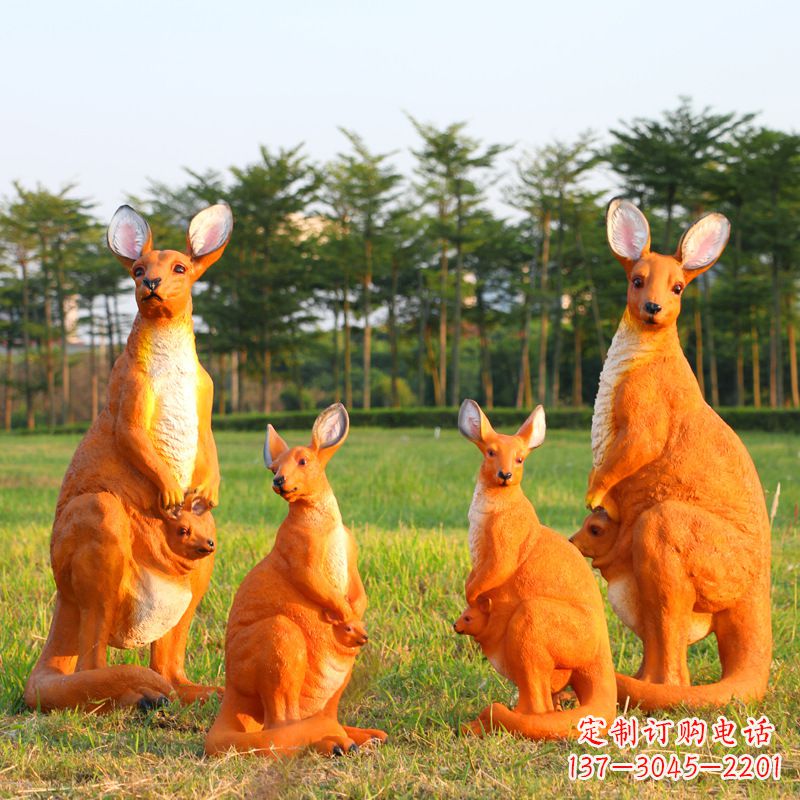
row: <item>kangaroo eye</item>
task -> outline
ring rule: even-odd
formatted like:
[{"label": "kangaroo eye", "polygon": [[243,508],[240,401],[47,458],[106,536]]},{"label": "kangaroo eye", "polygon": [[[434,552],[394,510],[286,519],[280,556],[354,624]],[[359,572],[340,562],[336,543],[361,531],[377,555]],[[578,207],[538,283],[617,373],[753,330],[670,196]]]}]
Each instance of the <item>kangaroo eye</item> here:
[{"label": "kangaroo eye", "polygon": [[307,460],[305,458],[301,458],[298,462],[299,466],[304,466],[307,464]]},{"label": "kangaroo eye", "polygon": [[186,267],[182,264],[178,264],[174,266],[173,271],[176,273],[180,274],[184,274],[186,271]]},{"label": "kangaroo eye", "polygon": [[494,457],[496,454],[494,450],[490,449],[488,449],[487,452],[487,456],[490,457]]},{"label": "kangaroo eye", "polygon": [[522,464],[524,460],[523,457],[519,456],[516,459],[516,463],[521,464]]},{"label": "kangaroo eye", "polygon": [[136,267],[133,272],[134,277],[140,277],[145,274],[143,273],[145,272],[144,268],[140,266],[141,267]]},{"label": "kangaroo eye", "polygon": [[180,527],[179,531],[179,535],[184,536],[188,536],[190,532],[188,528],[186,527]]},{"label": "kangaroo eye", "polygon": [[684,288],[682,284],[678,283],[673,286],[672,290],[675,295],[680,295],[683,289]]},{"label": "kangaroo eye", "polygon": [[600,535],[600,529],[596,526],[592,526],[591,525],[590,530],[591,535],[596,536]]},{"label": "kangaroo eye", "polygon": [[632,279],[632,283],[634,287],[638,289],[643,287],[644,283],[644,280],[639,276],[637,276]]}]

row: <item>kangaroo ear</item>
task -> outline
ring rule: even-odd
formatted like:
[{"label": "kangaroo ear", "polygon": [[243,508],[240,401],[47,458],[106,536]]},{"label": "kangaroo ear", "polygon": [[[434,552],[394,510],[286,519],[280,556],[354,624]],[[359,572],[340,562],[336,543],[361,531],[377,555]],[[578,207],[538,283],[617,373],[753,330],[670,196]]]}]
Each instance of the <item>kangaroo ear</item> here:
[{"label": "kangaroo ear", "polygon": [[677,257],[683,268],[687,283],[711,267],[721,255],[727,243],[730,233],[730,223],[726,217],[719,213],[709,213],[697,221],[685,232],[678,246]]},{"label": "kangaroo ear", "polygon": [[544,442],[546,430],[546,425],[545,412],[542,405],[538,405],[518,430],[516,435],[524,440],[529,450],[532,450],[538,447]]},{"label": "kangaroo ear", "polygon": [[208,268],[220,258],[230,239],[233,226],[233,217],[230,207],[225,203],[219,203],[205,209],[197,214],[191,221],[187,234],[188,251],[194,264],[193,279],[197,280]]},{"label": "kangaroo ear", "polygon": [[134,262],[152,249],[152,235],[148,224],[143,217],[128,205],[122,205],[117,210],[112,218],[107,231],[107,242],[110,249],[129,272]]},{"label": "kangaroo ear", "polygon": [[264,463],[266,468],[270,469],[273,463],[288,447],[287,443],[280,437],[272,425],[268,424],[266,431],[263,452]]},{"label": "kangaroo ear", "polygon": [[349,418],[346,408],[339,402],[328,407],[317,417],[312,430],[311,447],[318,452],[320,458],[326,463],[347,437],[349,430]]},{"label": "kangaroo ear", "polygon": [[459,411],[458,420],[458,429],[461,434],[474,443],[479,445],[493,432],[493,428],[477,402],[471,399],[465,399],[462,403]]},{"label": "kangaroo ear", "polygon": [[203,497],[197,496],[192,499],[191,504],[191,511],[195,516],[200,516],[209,510],[209,506],[206,500]]},{"label": "kangaroo ear", "polygon": [[481,596],[478,600],[478,606],[479,610],[488,615],[491,611],[492,605],[492,598],[485,596]]},{"label": "kangaroo ear", "polygon": [[608,243],[613,253],[629,274],[633,267],[650,249],[650,231],[648,222],[640,210],[631,202],[622,198],[615,198],[609,203],[606,214],[606,222]]}]

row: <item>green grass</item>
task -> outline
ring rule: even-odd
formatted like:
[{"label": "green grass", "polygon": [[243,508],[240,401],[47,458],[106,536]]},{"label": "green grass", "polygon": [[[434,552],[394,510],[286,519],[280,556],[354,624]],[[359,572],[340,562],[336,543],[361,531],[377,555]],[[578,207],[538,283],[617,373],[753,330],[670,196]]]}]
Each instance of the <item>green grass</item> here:
[{"label": "green grass", "polygon": [[[784,754],[782,783],[752,781],[728,785],[714,775],[676,786],[669,781],[636,783],[624,774],[600,782],[572,783],[567,778],[567,756],[584,748],[564,743],[534,743],[500,735],[481,740],[460,739],[453,730],[492,701],[511,702],[514,689],[493,671],[473,643],[453,634],[450,623],[462,610],[464,580],[468,571],[466,517],[480,454],[454,432],[446,430],[438,441],[426,430],[355,429],[327,470],[346,520],[360,544],[360,567],[371,603],[366,617],[371,639],[358,660],[340,712],[344,721],[387,729],[392,739],[382,750],[336,761],[311,755],[278,765],[249,757],[203,758],[202,744],[217,704],[144,714],[120,712],[101,717],[75,713],[32,714],[21,707],[22,688],[48,630],[54,596],[48,549],[49,527],[62,474],[79,438],[75,436],[0,437],[0,740],[0,796],[294,797],[444,797],[625,796],[731,794],[773,797],[800,793],[800,660],[798,656],[798,573],[800,569],[797,518],[800,435],[747,433],[744,437],[758,466],[770,506],[778,481],[782,489],[773,538],[774,661],[769,697],[759,706],[730,705],[724,711],[731,720],[767,714],[779,730],[769,751]],[[224,627],[234,591],[248,570],[268,549],[287,506],[271,492],[260,458],[260,434],[225,432],[217,436],[224,479],[218,522],[220,548],[212,584],[193,623],[188,657],[190,674],[206,682],[222,681]],[[529,458],[525,486],[543,522],[569,534],[583,518],[582,500],[591,457],[587,432],[553,430],[543,448]],[[609,628],[617,668],[630,673],[638,663],[640,643],[608,610]],[[711,681],[720,674],[713,640],[693,646],[689,664],[696,681]],[[146,652],[113,652],[112,660],[146,662]],[[308,433],[283,432],[291,445],[308,439]],[[716,746],[703,749],[719,758],[724,751]]]}]

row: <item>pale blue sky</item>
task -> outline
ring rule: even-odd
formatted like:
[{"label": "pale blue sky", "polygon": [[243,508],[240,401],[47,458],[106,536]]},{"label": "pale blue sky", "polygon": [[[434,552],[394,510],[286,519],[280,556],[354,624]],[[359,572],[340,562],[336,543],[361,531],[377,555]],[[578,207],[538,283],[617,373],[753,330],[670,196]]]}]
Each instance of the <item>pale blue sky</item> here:
[{"label": "pale blue sky", "polygon": [[402,111],[438,125],[466,119],[470,133],[486,141],[513,143],[530,149],[555,137],[569,139],[588,127],[603,132],[623,118],[657,115],[684,94],[718,110],[761,111],[761,123],[791,131],[800,128],[800,63],[796,41],[800,27],[800,2],[762,2],[554,2],[405,0],[393,3],[359,0],[291,2],[110,2],[28,2],[5,3],[0,29],[0,197],[9,195],[13,178],[54,189],[76,180],[82,193],[98,200],[100,216],[109,216],[127,194],[143,192],[147,177],[173,184],[182,180],[182,166],[199,170],[244,164],[256,158],[258,144],[291,146],[303,140],[311,157],[326,160],[346,145],[336,126],[357,130],[374,150],[405,150],[396,163],[406,169],[412,163],[406,151],[417,139]]}]

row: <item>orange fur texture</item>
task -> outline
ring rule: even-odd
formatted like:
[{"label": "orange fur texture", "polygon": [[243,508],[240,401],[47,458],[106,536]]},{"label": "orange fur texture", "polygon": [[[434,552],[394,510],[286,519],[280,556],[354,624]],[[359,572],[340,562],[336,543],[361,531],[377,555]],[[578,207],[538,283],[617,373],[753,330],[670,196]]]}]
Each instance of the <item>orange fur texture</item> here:
[{"label": "orange fur texture", "polygon": [[[117,359],[110,377],[107,404],[78,447],[64,477],[57,504],[51,540],[51,561],[57,589],[54,615],[45,647],[27,682],[24,698],[32,709],[80,708],[98,710],[134,705],[147,707],[164,702],[174,692],[184,703],[206,698],[218,689],[194,684],[184,673],[185,648],[190,622],[211,577],[216,530],[209,509],[218,502],[219,472],[211,425],[213,383],[196,358],[192,320],[191,284],[221,256],[230,236],[233,221],[228,206],[216,205],[199,212],[189,225],[187,253],[152,250],[152,237],[146,221],[127,205],[118,209],[108,229],[108,244],[134,280],[138,313],[123,354]],[[107,645],[122,648],[151,646],[150,668],[129,665],[107,666]]]},{"label": "orange fur texture", "polygon": [[326,755],[339,755],[357,750],[360,745],[386,740],[384,731],[344,726],[338,720],[338,702],[349,681],[355,657],[367,638],[361,619],[368,603],[357,565],[357,547],[351,532],[343,526],[339,508],[325,473],[327,462],[346,439],[350,423],[344,406],[336,404],[323,411],[315,422],[310,446],[289,448],[272,426],[268,426],[264,450],[265,465],[274,472],[273,490],[288,502],[288,511],[269,554],[248,573],[236,594],[228,620],[225,655],[226,683],[221,709],[205,740],[206,753],[215,755],[233,749],[273,758],[294,756],[309,746]]},{"label": "orange fur texture", "polygon": [[[735,697],[748,701],[762,698],[767,687],[772,645],[770,597],[770,531],[763,490],[750,456],[732,429],[707,405],[680,345],[676,323],[685,286],[716,262],[728,240],[729,223],[721,214],[707,214],[686,231],[674,256],[651,252],[648,221],[633,204],[616,198],[606,213],[609,243],[628,276],[627,306],[601,375],[592,429],[594,463],[586,503],[593,510],[603,508],[619,528],[605,533],[616,540],[606,553],[596,552],[583,531],[576,535],[576,543],[609,580],[609,596],[616,611],[643,641],[643,662],[636,678],[618,675],[619,703],[629,700],[647,710],[677,706],[720,706]],[[708,686],[691,686],[687,662],[687,645],[714,631],[722,667],[722,679]]]},{"label": "orange fur texture", "polygon": [[[520,488],[524,461],[532,450],[542,444],[545,434],[544,410],[539,406],[512,437],[495,432],[477,403],[465,399],[459,414],[459,431],[476,444],[484,456],[469,513],[472,568],[466,583],[467,610],[454,625],[457,632],[472,635],[497,671],[512,681],[520,692],[517,706],[512,710],[497,702],[487,708],[463,731],[480,735],[499,728],[533,739],[557,739],[577,737],[577,722],[588,713],[610,721],[615,713],[616,687],[601,594],[587,564],[561,535],[541,524],[533,507]],[[555,710],[554,695],[570,684],[575,691],[581,707],[562,711]]]}]

